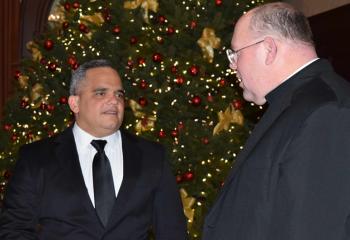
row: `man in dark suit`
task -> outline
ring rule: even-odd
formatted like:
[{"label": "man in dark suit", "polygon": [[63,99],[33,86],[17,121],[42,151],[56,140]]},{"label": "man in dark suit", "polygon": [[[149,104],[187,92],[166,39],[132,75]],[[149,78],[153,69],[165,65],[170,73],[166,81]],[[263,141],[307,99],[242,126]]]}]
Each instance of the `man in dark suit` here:
[{"label": "man in dark suit", "polygon": [[230,48],[227,52],[231,68],[237,72],[244,98],[259,105],[268,103],[267,111],[256,126],[237,159],[214,205],[206,218],[203,233],[203,240],[350,240],[350,84],[336,74],[328,62],[317,57],[308,21],[302,13],[286,3],[270,3],[253,9],[240,18],[236,24]]},{"label": "man in dark suit", "polygon": [[149,232],[153,230],[156,240],[179,240],[187,238],[186,223],[178,190],[167,160],[165,149],[160,145],[129,134],[119,129],[123,121],[124,109],[124,92],[120,77],[107,60],[94,60],[81,65],[73,74],[70,90],[69,105],[76,118],[75,124],[56,136],[23,146],[20,151],[14,174],[9,183],[4,202],[4,208],[0,218],[0,239],[4,239],[94,240],[100,239],[111,240],[141,240],[148,239]]}]

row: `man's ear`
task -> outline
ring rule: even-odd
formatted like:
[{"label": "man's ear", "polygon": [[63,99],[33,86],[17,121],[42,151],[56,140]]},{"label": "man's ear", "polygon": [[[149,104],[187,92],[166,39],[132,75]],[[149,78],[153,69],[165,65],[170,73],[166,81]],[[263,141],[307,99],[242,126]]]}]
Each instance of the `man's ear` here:
[{"label": "man's ear", "polygon": [[267,56],[265,60],[265,64],[268,65],[272,64],[275,60],[277,55],[277,45],[275,40],[271,37],[265,37],[263,44],[264,44],[267,54]]},{"label": "man's ear", "polygon": [[74,95],[70,95],[72,96],[69,96],[68,101],[69,106],[72,112],[74,113],[78,113],[79,111],[79,96]]}]

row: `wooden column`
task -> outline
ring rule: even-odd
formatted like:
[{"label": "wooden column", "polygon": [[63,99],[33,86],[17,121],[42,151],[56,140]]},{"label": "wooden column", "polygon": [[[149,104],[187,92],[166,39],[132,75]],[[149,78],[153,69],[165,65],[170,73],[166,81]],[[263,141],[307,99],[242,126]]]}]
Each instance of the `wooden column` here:
[{"label": "wooden column", "polygon": [[20,0],[1,0],[0,3],[0,65],[0,119],[3,113],[3,108],[7,99],[8,99],[12,92],[12,83],[15,70],[18,66],[19,62],[19,37],[20,33],[19,29],[20,15]]}]

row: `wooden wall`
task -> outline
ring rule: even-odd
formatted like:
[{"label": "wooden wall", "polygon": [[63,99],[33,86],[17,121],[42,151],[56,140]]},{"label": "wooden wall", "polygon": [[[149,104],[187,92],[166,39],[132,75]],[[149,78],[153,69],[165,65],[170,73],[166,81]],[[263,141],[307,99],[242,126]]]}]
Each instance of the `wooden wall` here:
[{"label": "wooden wall", "polygon": [[0,118],[6,101],[11,94],[12,90],[12,82],[15,70],[18,66],[19,62],[19,41],[20,11],[20,0],[1,0],[0,3],[0,64]]},{"label": "wooden wall", "polygon": [[332,62],[333,66],[338,73],[350,81],[350,20],[350,4],[310,17],[309,19],[311,27],[313,31],[317,51],[319,56],[328,59]]}]

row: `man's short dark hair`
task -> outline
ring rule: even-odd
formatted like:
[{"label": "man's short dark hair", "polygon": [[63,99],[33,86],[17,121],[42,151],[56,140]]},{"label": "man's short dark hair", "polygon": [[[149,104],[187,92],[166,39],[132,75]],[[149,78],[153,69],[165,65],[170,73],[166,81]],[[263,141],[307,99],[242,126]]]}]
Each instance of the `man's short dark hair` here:
[{"label": "man's short dark hair", "polygon": [[70,95],[76,95],[79,89],[81,82],[85,79],[87,70],[94,68],[103,67],[108,67],[112,68],[116,70],[113,66],[110,61],[103,59],[97,59],[86,62],[78,67],[76,70],[72,72],[70,87],[69,91]]}]

